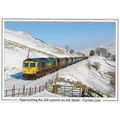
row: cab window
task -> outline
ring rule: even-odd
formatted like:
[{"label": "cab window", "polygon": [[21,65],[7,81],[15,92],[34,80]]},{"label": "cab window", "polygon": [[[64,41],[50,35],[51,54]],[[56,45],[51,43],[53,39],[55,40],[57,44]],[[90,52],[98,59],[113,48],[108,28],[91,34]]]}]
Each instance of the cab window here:
[{"label": "cab window", "polygon": [[30,63],[30,67],[35,67],[35,63]]},{"label": "cab window", "polygon": [[28,67],[29,64],[28,63],[24,63],[24,67]]}]

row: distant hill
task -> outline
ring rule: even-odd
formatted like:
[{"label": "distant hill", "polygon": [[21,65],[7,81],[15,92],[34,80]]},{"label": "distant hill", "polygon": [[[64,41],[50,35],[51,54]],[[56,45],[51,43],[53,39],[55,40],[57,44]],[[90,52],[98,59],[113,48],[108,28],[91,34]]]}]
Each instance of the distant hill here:
[{"label": "distant hill", "polygon": [[110,51],[110,53],[115,55],[115,43],[113,41],[112,43],[108,43],[103,45],[97,46],[94,48],[90,48],[82,50],[80,51],[86,55],[89,55],[90,51],[91,50],[95,50],[97,47],[102,48],[106,48],[109,53]]}]

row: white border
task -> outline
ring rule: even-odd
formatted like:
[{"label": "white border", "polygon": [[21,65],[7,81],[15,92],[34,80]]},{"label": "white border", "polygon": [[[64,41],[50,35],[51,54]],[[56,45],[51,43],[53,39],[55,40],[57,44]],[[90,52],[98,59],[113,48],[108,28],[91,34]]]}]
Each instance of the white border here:
[{"label": "white border", "polygon": [[[2,24],[3,22],[2,27],[2,33],[3,31],[2,36],[3,34],[2,39],[2,44],[3,48],[2,49],[3,51],[1,51],[3,55],[4,56],[5,52],[4,53],[4,22],[7,21],[24,21],[29,22],[27,21],[33,22],[31,21],[36,22],[116,22],[116,38],[115,43],[116,41],[116,47],[115,45],[116,49],[116,82],[115,93],[115,97],[113,98],[96,98],[86,97],[80,98],[72,97],[71,100],[72,98],[75,99],[80,99],[80,101],[83,101],[84,99],[89,101],[91,98],[95,103],[95,100],[106,101],[116,101],[120,100],[118,98],[118,51],[119,35],[118,37],[119,32],[118,34],[119,30],[118,32],[119,23],[118,19],[71,19],[73,18],[69,19],[63,19],[65,18],[61,19],[63,18],[59,19],[52,19],[48,18],[50,19],[44,18],[46,19],[42,18],[44,19],[40,18],[41,19],[37,18],[3,18],[2,21],[3,19]],[[14,98],[12,97],[6,97],[8,98],[4,97],[4,94],[4,62],[5,58],[3,57],[3,61],[2,59],[3,64],[2,71],[3,69],[2,82],[2,87],[0,88],[3,88],[1,91],[2,91],[2,96],[1,96],[2,98],[0,99],[9,101],[13,100],[11,101],[15,101],[19,102],[19,99],[19,98],[28,99],[34,98],[35,99],[40,99],[38,98],[46,99],[44,98],[57,99],[68,99],[66,98],[70,99],[70,97],[14,97]],[[16,98],[17,98],[18,98],[17,100]]]}]

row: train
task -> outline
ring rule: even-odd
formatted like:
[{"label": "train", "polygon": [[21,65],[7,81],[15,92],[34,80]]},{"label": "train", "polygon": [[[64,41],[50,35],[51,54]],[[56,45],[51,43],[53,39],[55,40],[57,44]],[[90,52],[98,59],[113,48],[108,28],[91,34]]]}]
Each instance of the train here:
[{"label": "train", "polygon": [[47,74],[49,74],[56,71],[60,69],[76,63],[84,59],[86,59],[89,57],[67,57],[69,58],[65,57],[67,58],[28,58],[23,61],[22,69],[23,77],[24,80],[35,80]]}]

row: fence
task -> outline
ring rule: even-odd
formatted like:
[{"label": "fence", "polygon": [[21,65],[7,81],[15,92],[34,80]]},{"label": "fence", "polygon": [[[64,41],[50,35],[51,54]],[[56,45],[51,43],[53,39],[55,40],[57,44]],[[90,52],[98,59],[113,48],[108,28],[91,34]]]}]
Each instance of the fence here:
[{"label": "fence", "polygon": [[64,96],[71,97],[109,97],[109,96],[102,93],[100,91],[94,90],[93,89],[86,86],[79,82],[75,83],[77,82],[70,83],[69,81],[67,82],[71,85],[60,85],[56,83],[52,80],[48,80],[50,81],[47,83],[47,90],[50,92]]},{"label": "fence", "polygon": [[33,87],[26,88],[24,85],[22,88],[16,88],[15,84],[12,89],[6,90],[4,90],[4,93],[5,97],[14,97],[31,96],[37,93],[39,93],[45,90],[45,89],[50,92],[64,96],[71,97],[104,97],[102,96],[106,97],[110,97],[104,94],[99,91],[94,90],[91,88],[90,88],[83,86],[74,86],[74,84],[68,85],[70,86],[60,85],[56,84],[53,80],[49,80],[51,81],[45,83],[45,85],[41,85]]},{"label": "fence", "polygon": [[77,89],[73,87],[75,86],[60,86],[59,91],[58,89],[58,94],[60,94],[64,96],[73,97],[82,97],[83,93],[82,91],[83,91],[81,86],[81,88],[77,88]]},{"label": "fence", "polygon": [[25,96],[30,96],[40,92],[44,91],[46,87],[45,85],[41,86],[42,85],[38,86],[26,88],[24,85],[22,88],[17,88],[16,89],[15,84],[12,89],[6,90],[4,90],[5,97],[17,97],[22,96],[20,97]]},{"label": "fence", "polygon": [[100,93],[92,89],[86,88],[85,89],[81,87],[77,88],[76,88],[73,86],[60,86],[57,92],[59,94],[64,96],[73,97],[102,97],[104,96]]}]

